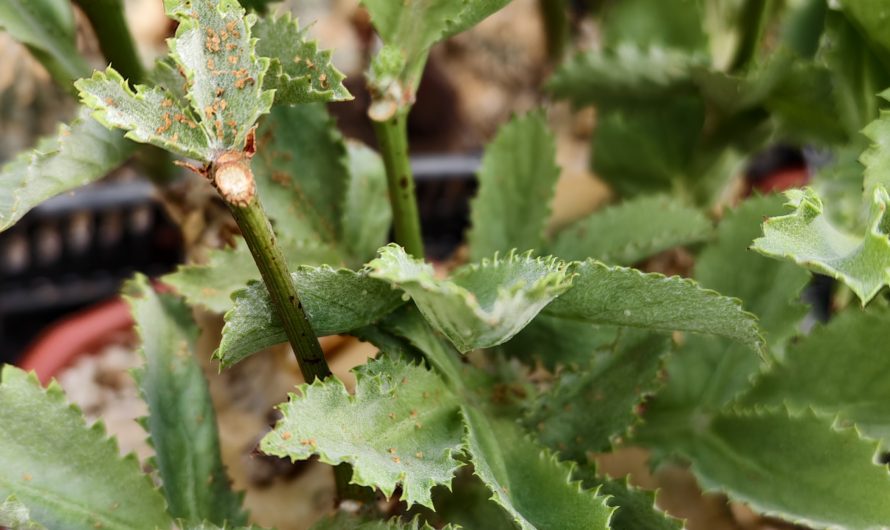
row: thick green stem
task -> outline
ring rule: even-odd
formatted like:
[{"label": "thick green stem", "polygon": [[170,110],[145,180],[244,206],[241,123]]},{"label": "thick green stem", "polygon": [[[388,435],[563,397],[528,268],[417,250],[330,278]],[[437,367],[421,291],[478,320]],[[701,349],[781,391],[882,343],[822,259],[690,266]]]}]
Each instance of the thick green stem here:
[{"label": "thick green stem", "polygon": [[739,26],[742,32],[741,39],[729,71],[742,71],[749,67],[756,57],[758,49],[761,45],[764,33],[774,7],[773,0],[747,0],[739,20]]},{"label": "thick green stem", "polygon": [[235,156],[229,159],[220,158],[212,168],[212,179],[231,211],[251,252],[293,349],[305,380],[310,383],[316,379],[324,379],[331,374],[318,340],[305,313],[284,257],[278,245],[270,223],[260,203],[249,162],[245,157]]},{"label": "thick green stem", "polygon": [[408,155],[407,128],[407,111],[400,111],[386,121],[374,121],[375,132],[386,169],[389,193],[393,210],[395,235],[396,242],[410,254],[417,258],[423,258],[424,252],[413,176]]},{"label": "thick green stem", "polygon": [[123,0],[75,0],[89,20],[96,34],[101,49],[107,61],[132,84],[143,83],[145,76],[145,71],[128,28],[124,14]]}]

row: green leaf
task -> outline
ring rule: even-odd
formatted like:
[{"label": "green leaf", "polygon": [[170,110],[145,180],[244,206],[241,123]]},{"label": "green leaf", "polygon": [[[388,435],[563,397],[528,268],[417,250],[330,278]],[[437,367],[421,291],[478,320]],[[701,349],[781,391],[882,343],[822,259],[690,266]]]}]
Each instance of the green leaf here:
[{"label": "green leaf", "polygon": [[[390,288],[385,282],[372,278],[364,271],[356,272],[345,269],[336,270],[328,266],[314,267],[303,266],[291,274],[298,291],[303,308],[315,332],[319,336],[343,333],[372,324],[404,303],[400,293]],[[232,366],[252,354],[264,348],[287,341],[287,337],[264,283],[253,281],[243,290],[234,294],[234,306],[226,315],[221,344],[214,356],[220,360],[223,367]]]},{"label": "green leaf", "polygon": [[874,48],[875,53],[881,58],[886,68],[890,68],[890,37],[887,33],[886,26],[890,13],[887,9],[887,5],[881,0],[841,0],[841,4],[844,12]]},{"label": "green leaf", "polygon": [[410,105],[413,101],[430,48],[437,41],[465,30],[474,25],[507,4],[510,0],[423,0],[406,4],[385,0],[362,0],[370,15],[372,22],[386,45],[382,54],[377,57],[384,58],[383,62],[375,60],[369,80],[373,99],[385,98],[393,107],[383,117],[406,105]]},{"label": "green leaf", "polygon": [[131,91],[119,74],[111,68],[76,83],[85,104],[96,111],[95,116],[107,126],[125,129],[128,137],[138,142],[151,143],[179,154],[209,163],[225,151],[239,151],[244,148],[247,137],[259,117],[269,111],[275,93],[262,88],[269,60],[256,57],[250,28],[257,18],[253,15],[244,16],[244,11],[235,0],[221,0],[217,4],[184,0],[164,0],[167,14],[179,22],[175,38],[169,41],[172,57],[185,76],[186,100],[182,100],[164,88],[137,86],[135,93]]},{"label": "green leaf", "polygon": [[890,199],[883,187],[877,187],[873,192],[867,230],[864,235],[852,235],[836,227],[826,216],[820,199],[812,189],[790,190],[785,193],[789,200],[787,205],[795,210],[791,214],[767,219],[763,224],[763,236],[754,241],[752,248],[767,256],[790,260],[810,270],[836,278],[849,286],[860,299],[863,305],[872,299],[890,279],[890,243],[885,212]]},{"label": "green leaf", "polygon": [[680,530],[683,526],[682,521],[674,518],[658,509],[655,504],[655,493],[634,487],[625,480],[614,480],[597,477],[594,465],[582,465],[575,470],[574,478],[581,480],[584,487],[590,489],[598,488],[601,494],[610,495],[606,503],[616,509],[610,521],[610,530]]},{"label": "green leaf", "polygon": [[0,459],[0,497],[6,498],[13,495],[30,510],[32,519],[49,528],[63,528],[67,530],[94,530],[98,524],[103,529],[140,530],[147,528],[170,528],[171,521],[165,510],[164,499],[141,469],[134,455],[120,459],[116,442],[107,438],[101,423],[87,427],[80,412],[66,403],[60,387],[53,383],[44,391],[33,374],[28,374],[7,364],[2,370],[0,389]]},{"label": "green leaf", "polygon": [[[178,293],[186,298],[190,305],[201,306],[217,313],[224,313],[233,307],[233,293],[245,288],[250,281],[260,279],[260,275],[252,256],[244,243],[240,243],[236,248],[214,249],[209,252],[207,263],[182,265],[174,272],[162,277],[163,282],[174,287]],[[287,259],[289,267],[327,263],[337,263],[339,259],[338,254],[332,248],[308,242],[300,243],[287,240],[278,240]]]},{"label": "green leaf", "polygon": [[701,288],[692,280],[649,273],[622,267],[610,267],[592,260],[573,264],[569,272],[576,275],[571,289],[543,310],[546,315],[598,324],[636,327],[658,331],[686,331],[727,337],[762,351],[764,346],[755,317],[743,311],[738,300],[722,296],[715,292]]},{"label": "green leaf", "polygon": [[588,364],[591,358],[598,352],[609,350],[618,338],[620,328],[612,326],[599,326],[588,323],[558,318],[540,313],[529,325],[524,328],[512,339],[499,347],[509,356],[516,358],[529,365],[539,362],[549,370],[554,371],[560,366],[580,367]]},{"label": "green leaf", "polygon": [[[876,188],[880,186],[886,189],[890,188],[890,111],[882,111],[879,118],[869,124],[862,132],[871,142],[870,146],[863,152],[860,161],[865,168],[864,177],[865,197],[871,196]],[[883,99],[890,100],[890,89],[880,94]]]},{"label": "green leaf", "polygon": [[198,125],[199,119],[196,113],[183,102],[175,100],[173,95],[164,88],[137,85],[134,92],[116,70],[110,67],[104,72],[94,72],[91,78],[78,80],[75,84],[79,91],[84,105],[95,110],[93,117],[106,127],[126,130],[126,137],[136,142],[152,144],[185,157],[203,160],[212,159],[213,151],[206,130]]},{"label": "green leaf", "polygon": [[669,350],[668,337],[628,329],[624,331],[612,351],[595,356],[585,369],[577,372],[563,372],[555,386],[541,395],[531,407],[524,421],[531,431],[536,429],[541,442],[559,452],[560,456],[581,462],[586,462],[588,452],[603,452],[610,449],[614,438],[623,436],[636,419],[637,409],[646,395],[658,387],[657,376],[664,356]]},{"label": "green leaf", "polygon": [[514,119],[500,129],[496,137],[486,149],[479,175],[479,191],[471,206],[471,228],[468,234],[471,261],[480,261],[497,253],[505,253],[515,249],[525,250],[542,248],[544,241],[544,231],[550,215],[550,206],[560,171],[555,164],[556,148],[554,139],[547,126],[543,113],[535,112]]},{"label": "green leaf", "polygon": [[743,308],[757,315],[771,349],[780,350],[783,344],[795,334],[798,326],[806,314],[807,308],[798,301],[801,292],[809,280],[809,274],[792,264],[779,262],[766,258],[746,248],[759,234],[758,224],[765,218],[781,211],[781,198],[778,194],[748,199],[736,208],[728,212],[718,226],[716,239],[701,252],[696,260],[695,279],[703,286],[742,300]]},{"label": "green leaf", "polygon": [[56,136],[42,138],[33,149],[22,153],[0,169],[0,231],[8,229],[32,208],[47,199],[99,179],[124,162],[132,152],[133,146],[117,132],[109,131],[90,117],[85,110],[69,125],[61,125]]},{"label": "green leaf", "polygon": [[332,118],[321,104],[290,107],[276,107],[264,121],[258,135],[260,145],[253,166],[261,199],[280,236],[288,239],[318,241],[333,244],[338,241],[341,231],[341,214],[350,179],[346,148]]},{"label": "green leaf", "polygon": [[636,43],[621,43],[613,49],[592,51],[580,53],[560,67],[548,82],[547,88],[555,97],[568,100],[576,107],[591,105],[615,105],[630,104],[640,101],[650,101],[694,90],[692,70],[705,67],[707,63],[702,56],[690,54],[681,50],[658,47],[642,48]]},{"label": "green leaf", "polygon": [[316,42],[307,38],[306,29],[300,29],[298,21],[291,18],[290,12],[280,16],[271,16],[260,18],[252,30],[253,36],[259,39],[256,48],[257,54],[271,59],[271,65],[265,81],[265,88],[275,90],[275,104],[292,105],[313,102],[347,101],[354,99],[342,83],[345,76],[331,64],[331,52],[327,50],[318,51]]},{"label": "green leaf", "polygon": [[[420,520],[416,518],[408,523],[394,518],[388,521],[372,520],[368,521],[364,521],[357,517],[340,511],[336,515],[322,519],[311,527],[311,530],[433,530],[433,528],[426,524],[421,524]],[[449,530],[453,527],[447,526],[444,530]]]},{"label": "green leaf", "polygon": [[316,453],[324,463],[335,464],[348,461],[353,467],[353,484],[380,488],[387,497],[392,497],[397,484],[401,484],[403,500],[410,506],[416,503],[432,508],[430,491],[436,484],[449,484],[460,463],[452,456],[459,450],[462,427],[457,399],[438,376],[422,367],[384,357],[356,368],[356,394],[351,397],[340,381],[333,378],[300,387],[300,395],[291,395],[289,403],[280,406],[284,418],[261,442],[262,452],[302,461]]},{"label": "green leaf", "polygon": [[348,142],[347,147],[350,180],[346,192],[340,220],[342,245],[353,257],[353,264],[357,261],[363,264],[374,257],[378,249],[387,243],[389,230],[393,219],[388,192],[385,169],[379,154],[366,146],[355,142]]},{"label": "green leaf", "polygon": [[171,516],[191,522],[207,521],[218,525],[246,523],[246,514],[241,511],[242,498],[231,490],[228,477],[222,463],[215,413],[207,384],[195,355],[199,330],[188,307],[174,296],[156,294],[146,278],[141,275],[124,287],[142,344],[141,352],[146,364],[134,373],[143,397],[149,408],[149,415],[143,422],[149,433],[155,452],[153,463],[158,469]]},{"label": "green leaf", "polygon": [[866,435],[882,441],[885,445],[890,446],[890,425],[886,412],[886,405],[890,399],[890,381],[875,375],[887,373],[890,363],[885,352],[890,336],[890,313],[886,310],[867,312],[851,309],[841,313],[826,325],[818,327],[791,347],[785,359],[769,367],[743,399],[746,404],[787,404],[796,408],[808,407],[838,415],[845,421],[852,422]]},{"label": "green leaf", "polygon": [[491,491],[472,472],[468,465],[459,471],[450,487],[440,486],[434,488],[432,495],[435,510],[415,507],[409,514],[418,513],[436,529],[450,522],[458,528],[494,530],[516,530],[513,518],[491,499]]},{"label": "green leaf", "polygon": [[879,117],[878,108],[880,100],[874,96],[890,85],[890,70],[884,67],[864,37],[842,13],[830,10],[826,15],[825,38],[826,44],[822,54],[825,64],[834,74],[833,78],[835,86],[834,95],[839,112],[839,117],[850,137],[855,139],[858,132]]},{"label": "green leaf", "polygon": [[817,528],[875,529],[884,527],[890,519],[890,504],[884,501],[890,496],[890,477],[885,466],[875,465],[876,443],[861,439],[853,429],[840,429],[829,421],[809,413],[790,415],[784,410],[754,412],[735,411],[699,417],[682,429],[676,427],[672,439],[675,450],[692,461],[692,469],[705,491],[725,491],[732,499],[748,503],[755,511]]},{"label": "green leaf", "polygon": [[186,530],[263,530],[262,528],[254,525],[248,526],[231,526],[225,523],[221,526],[211,523],[205,521],[197,524],[189,524],[183,521],[179,521],[180,526],[177,528],[183,528]]},{"label": "green leaf", "polygon": [[613,47],[625,42],[632,42],[644,47],[655,46],[671,47],[691,51],[704,52],[709,44],[702,26],[703,17],[702,2],[695,0],[624,0],[610,5],[604,11],[602,24],[603,40],[606,46]]},{"label": "green leaf", "polygon": [[15,496],[10,496],[0,503],[0,526],[13,530],[46,530],[44,526],[32,520],[28,508],[16,500]]},{"label": "green leaf", "polygon": [[27,46],[30,51],[47,69],[59,85],[67,89],[74,80],[88,74],[90,68],[85,59],[78,53],[76,43],[76,29],[74,15],[70,2],[66,0],[9,0],[0,3],[0,27],[8,32],[13,38]]},{"label": "green leaf", "polygon": [[700,98],[692,96],[676,96],[667,101],[623,107],[610,107],[599,114],[592,146],[592,165],[594,172],[614,188],[620,195],[625,196],[662,191],[674,191],[678,184],[688,180],[693,173],[690,168],[693,157],[700,148],[699,141],[704,124],[705,114],[704,103]]},{"label": "green leaf", "polygon": [[583,490],[579,483],[571,481],[571,467],[559,462],[554,455],[536,443],[512,421],[490,418],[474,407],[462,407],[463,415],[466,422],[465,446],[477,474],[493,493],[493,499],[505,509],[523,530],[562,528],[607,529],[613,510],[596,492]]},{"label": "green leaf", "polygon": [[381,249],[380,257],[368,264],[372,276],[385,280],[409,294],[425,317],[437,330],[441,332],[463,353],[479,348],[491,347],[509,340],[527,324],[550,302],[570,287],[572,279],[565,264],[553,258],[533,258],[530,253],[522,255],[511,253],[505,258],[485,260],[481,263],[460,268],[447,280],[436,279],[432,266],[408,255],[401,247],[392,244]]},{"label": "green leaf", "polygon": [[626,201],[616,206],[608,207],[574,223],[561,231],[549,248],[552,253],[568,260],[582,260],[589,257],[605,262],[620,265],[631,265],[664,250],[704,240],[712,234],[711,223],[700,210],[687,206],[680,201],[669,196],[649,196]]}]

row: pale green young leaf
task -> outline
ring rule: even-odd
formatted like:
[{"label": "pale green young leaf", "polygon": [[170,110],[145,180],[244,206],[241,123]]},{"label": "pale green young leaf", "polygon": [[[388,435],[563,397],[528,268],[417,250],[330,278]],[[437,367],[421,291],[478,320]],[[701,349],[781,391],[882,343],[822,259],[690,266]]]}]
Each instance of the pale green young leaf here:
[{"label": "pale green young leaf", "polygon": [[347,249],[352,259],[351,263],[356,266],[360,263],[365,263],[374,257],[378,249],[386,244],[393,216],[389,197],[385,169],[382,160],[377,152],[358,142],[347,142],[349,173],[349,183],[345,194],[340,223],[342,248]]},{"label": "pale green young leaf", "polygon": [[685,331],[727,337],[761,351],[764,346],[755,317],[743,310],[739,301],[702,288],[692,280],[649,273],[622,267],[610,267],[592,260],[571,265],[569,273],[576,275],[571,288],[544,309],[544,313],[552,316],[591,323],[635,327],[658,331]]},{"label": "pale green young leaf", "polygon": [[173,95],[161,87],[136,86],[135,91],[130,88],[117,71],[110,67],[104,72],[94,72],[92,77],[79,80],[75,83],[84,105],[95,110],[92,116],[106,127],[126,130],[126,137],[140,143],[149,143],[185,157],[208,161],[213,155],[210,141],[204,128],[199,126],[199,120],[185,101],[175,100]]},{"label": "pale green young leaf", "polygon": [[640,489],[628,483],[626,479],[622,480],[614,480],[597,476],[596,471],[593,465],[582,465],[575,469],[573,476],[576,480],[581,480],[584,488],[591,489],[599,488],[600,494],[609,496],[607,503],[616,509],[610,521],[610,530],[679,530],[683,527],[683,523],[659,509],[655,504],[655,492]]},{"label": "pale green young leaf", "polygon": [[830,421],[807,411],[798,416],[780,409],[754,412],[732,411],[698,417],[682,428],[677,424],[670,439],[675,451],[692,462],[692,469],[705,491],[724,491],[734,500],[748,503],[755,511],[816,528],[844,528],[859,530],[884,528],[890,518],[890,504],[884,501],[890,496],[890,476],[885,466],[875,464],[877,443],[861,439],[854,429],[841,429]]},{"label": "pale green young leaf", "polygon": [[591,51],[579,54],[562,65],[548,81],[547,88],[556,98],[569,100],[576,107],[589,105],[624,104],[667,97],[675,93],[694,89],[692,71],[697,68],[705,67],[707,62],[704,57],[675,49],[659,47],[642,48],[637,44],[625,42],[612,49]]},{"label": "pale green young leaf", "polygon": [[798,301],[801,292],[809,280],[809,274],[793,264],[781,262],[764,257],[747,248],[759,234],[759,224],[767,216],[780,214],[782,199],[777,194],[749,199],[727,213],[718,226],[715,240],[697,256],[694,277],[703,286],[740,299],[744,308],[757,316],[771,349],[775,351],[781,350],[783,344],[796,333],[799,324],[807,313],[807,308]]},{"label": "pale green young leaf", "polygon": [[305,29],[300,29],[298,21],[286,13],[281,16],[269,16],[260,18],[252,29],[253,36],[257,38],[256,53],[261,56],[269,58],[271,63],[265,82],[265,88],[275,90],[275,104],[292,105],[313,102],[347,101],[354,98],[343,85],[344,75],[331,64],[331,51],[318,49],[316,41],[309,39]]},{"label": "pale green young leaf", "polygon": [[0,169],[0,231],[8,229],[32,208],[47,199],[99,179],[124,162],[133,151],[133,146],[116,131],[110,131],[91,118],[86,110],[82,110],[77,118],[68,125],[61,125],[56,135],[41,139],[33,149],[23,152]]},{"label": "pale green young leaf", "polygon": [[530,407],[525,422],[530,430],[536,431],[541,442],[559,453],[561,457],[583,462],[587,460],[587,452],[604,452],[610,449],[614,438],[623,436],[636,420],[637,408],[645,397],[659,386],[657,379],[664,355],[670,350],[668,337],[629,329],[623,331],[612,351],[597,354],[583,369],[576,372],[563,372],[555,386],[542,394]]},{"label": "pale green young leaf", "polygon": [[796,408],[809,407],[839,415],[842,420],[854,423],[865,435],[882,441],[885,446],[890,446],[890,424],[886,412],[886,405],[890,400],[890,381],[880,375],[890,371],[890,360],[886,354],[886,346],[890,340],[890,313],[885,310],[864,312],[853,309],[841,313],[827,324],[816,328],[791,347],[784,359],[770,366],[757,380],[754,386],[742,399],[747,404],[786,404]]},{"label": "pale green young leaf", "polygon": [[544,231],[550,215],[550,208],[560,170],[555,164],[556,150],[555,142],[542,113],[534,112],[514,119],[500,129],[496,137],[487,147],[479,173],[479,191],[471,206],[471,228],[468,234],[471,261],[480,261],[497,253],[505,253],[515,249],[525,250],[542,248],[544,241]]},{"label": "pale green young leaf", "polygon": [[591,258],[615,265],[631,265],[664,250],[704,240],[712,234],[711,223],[700,210],[688,206],[676,199],[668,196],[658,195],[637,198],[596,212],[570,225],[559,232],[548,250],[566,260],[580,260]]},{"label": "pale green young leaf", "polygon": [[67,89],[74,80],[88,74],[90,67],[77,50],[76,41],[76,29],[74,15],[70,2],[66,0],[6,0],[0,4],[0,28],[9,33],[12,37],[26,46],[51,74],[59,85]]},{"label": "pale green young leaf", "polygon": [[448,485],[460,463],[453,457],[460,449],[462,425],[457,397],[447,387],[439,376],[419,366],[384,357],[357,368],[355,396],[351,396],[340,381],[333,378],[300,387],[300,395],[291,395],[289,402],[280,406],[284,418],[261,442],[262,452],[301,461],[317,454],[324,463],[335,464],[347,462],[353,466],[353,483],[378,488],[388,497],[392,496],[397,485],[402,485],[402,499],[410,506],[416,503],[432,508],[430,490],[438,484]]},{"label": "pale green young leaf", "polygon": [[431,45],[442,39],[468,29],[507,4],[510,0],[421,0],[402,3],[385,0],[362,0],[370,15],[371,20],[386,45],[383,55],[384,61],[374,61],[370,78],[371,91],[375,99],[381,98],[395,106],[384,117],[399,108],[412,104]]},{"label": "pale green young leaf", "polygon": [[[393,289],[385,282],[372,278],[364,271],[355,272],[347,269],[336,270],[328,266],[314,267],[303,266],[291,274],[300,296],[300,302],[316,334],[322,336],[343,333],[372,324],[404,303],[401,293]],[[220,346],[215,355],[224,367],[233,365],[261,349],[287,341],[287,336],[264,283],[252,281],[247,288],[234,294],[234,306],[225,316],[226,321]]]},{"label": "pale green young leaf", "polygon": [[241,510],[242,498],[233,492],[220,455],[220,446],[215,414],[208,387],[195,353],[199,330],[188,307],[174,296],[155,293],[146,278],[140,275],[124,287],[141,341],[141,353],[146,363],[133,374],[149,410],[149,416],[142,421],[149,433],[151,445],[155,448],[154,465],[158,469],[171,516],[191,522],[207,521],[218,525],[246,523],[246,514]]},{"label": "pale green young leaf", "polygon": [[44,526],[31,519],[28,508],[16,500],[15,496],[10,496],[0,503],[0,526],[12,530],[47,530]]},{"label": "pale green young leaf", "polygon": [[[207,263],[180,265],[177,270],[162,277],[163,282],[175,288],[191,305],[204,307],[216,313],[224,313],[232,307],[234,293],[244,288],[250,281],[261,279],[252,256],[244,243],[240,242],[236,248],[214,249],[209,252]],[[334,248],[315,243],[278,240],[290,268],[302,265],[316,265],[324,263],[340,264],[341,258]]]},{"label": "pale green young leaf", "polygon": [[890,198],[884,188],[880,186],[873,191],[868,223],[864,235],[849,234],[835,226],[825,213],[820,199],[812,189],[792,190],[785,193],[789,200],[787,205],[795,210],[791,214],[767,219],[763,224],[763,236],[754,241],[752,248],[767,256],[790,260],[810,270],[831,276],[843,282],[856,293],[863,305],[870,301],[890,279],[890,245],[886,216],[886,208]]},{"label": "pale green young leaf", "polygon": [[493,500],[502,506],[523,530],[559,528],[581,528],[593,530],[607,530],[614,508],[607,506],[605,498],[592,491],[583,490],[580,483],[572,482],[570,466],[559,462],[555,455],[536,443],[511,420],[491,418],[477,408],[465,406],[462,410],[466,425],[465,446],[476,473],[493,493]]},{"label": "pale green young leaf", "polygon": [[164,499],[141,469],[134,455],[120,458],[116,442],[106,437],[102,423],[87,427],[80,412],[67,404],[59,386],[53,383],[48,389],[42,389],[36,377],[10,365],[5,365],[0,378],[0,453],[0,497],[5,498],[13,495],[28,508],[32,519],[48,528],[72,530],[93,530],[97,527],[114,530],[141,530],[147,528],[169,528],[172,522],[166,512]]},{"label": "pale green young leaf", "polygon": [[458,269],[449,279],[438,279],[435,275],[432,265],[411,257],[400,247],[392,244],[381,249],[379,257],[368,264],[371,276],[385,280],[409,294],[425,318],[463,353],[475,349],[495,346],[509,340],[536,316],[545,306],[571,286],[572,276],[567,270],[567,265],[553,258],[534,258],[529,254],[511,254]]}]

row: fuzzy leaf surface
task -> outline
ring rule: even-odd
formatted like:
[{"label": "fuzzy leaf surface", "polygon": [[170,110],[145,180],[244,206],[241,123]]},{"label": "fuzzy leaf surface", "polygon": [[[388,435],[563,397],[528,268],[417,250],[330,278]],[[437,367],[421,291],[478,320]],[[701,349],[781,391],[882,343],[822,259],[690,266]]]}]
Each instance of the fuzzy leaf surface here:
[{"label": "fuzzy leaf surface", "polygon": [[256,53],[271,60],[270,68],[265,81],[265,89],[275,89],[275,104],[291,105],[314,102],[348,101],[354,98],[342,84],[345,76],[331,64],[331,52],[327,50],[319,50],[316,42],[308,38],[306,29],[300,29],[298,21],[286,13],[281,16],[270,16],[260,18],[252,29],[253,36],[259,39],[256,48]]},{"label": "fuzzy leaf surface", "polygon": [[141,341],[141,352],[146,364],[134,374],[150,413],[144,422],[155,450],[154,463],[159,471],[171,516],[193,522],[205,521],[219,525],[246,523],[246,514],[241,511],[242,498],[231,490],[230,482],[222,463],[215,413],[206,380],[195,356],[195,346],[200,332],[187,305],[171,295],[157,294],[144,276],[139,276],[124,287]]},{"label": "fuzzy leaf surface", "polygon": [[28,508],[16,500],[15,496],[10,496],[0,503],[0,526],[13,530],[47,530],[44,526],[32,520]]},{"label": "fuzzy leaf surface", "polygon": [[[356,272],[345,269],[336,270],[327,266],[309,267],[303,266],[292,274],[303,308],[316,334],[322,336],[343,333],[372,324],[404,303],[401,293],[393,289],[385,282],[369,277],[365,271]],[[261,349],[287,341],[286,334],[264,283],[254,281],[234,295],[234,307],[226,314],[222,340],[215,355],[224,367],[233,365]]]},{"label": "fuzzy leaf surface", "polygon": [[757,316],[772,350],[778,349],[797,332],[797,327],[807,313],[807,308],[798,301],[801,292],[809,280],[809,275],[794,264],[769,259],[750,250],[748,246],[760,234],[758,225],[764,218],[781,212],[781,196],[770,195],[748,199],[736,208],[728,212],[718,226],[715,240],[697,256],[694,278],[702,285],[728,296],[739,298],[744,308]]},{"label": "fuzzy leaf surface", "polygon": [[512,339],[499,347],[508,355],[531,366],[538,362],[553,372],[560,366],[570,366],[576,368],[587,365],[594,354],[604,351],[608,351],[617,340],[620,328],[613,326],[598,326],[590,323],[557,318],[542,312]]},{"label": "fuzzy leaf surface", "polygon": [[745,395],[744,402],[754,404],[786,404],[796,408],[809,407],[839,415],[843,420],[855,423],[865,435],[881,440],[886,446],[890,446],[890,425],[885,410],[890,397],[890,383],[881,375],[890,370],[890,361],[885,353],[890,336],[890,312],[883,310],[865,312],[852,309],[841,313],[826,325],[818,327],[790,348],[786,358],[771,366],[756,382],[753,389]]},{"label": "fuzzy leaf surface", "polygon": [[31,52],[47,69],[59,85],[68,88],[71,82],[89,73],[90,68],[86,61],[79,53],[76,46],[76,30],[74,14],[70,3],[65,0],[6,0],[0,4],[0,27],[11,35],[14,39],[28,47]]},{"label": "fuzzy leaf surface", "polygon": [[668,337],[629,329],[624,331],[614,350],[596,355],[583,371],[563,373],[554,387],[540,397],[532,406],[525,420],[530,430],[537,430],[540,441],[557,452],[563,457],[581,462],[586,461],[587,452],[604,452],[611,448],[613,437],[623,436],[636,419],[636,408],[646,396],[657,388],[657,376],[663,357],[669,350]]},{"label": "fuzzy leaf surface", "polygon": [[91,118],[86,111],[81,111],[78,117],[68,125],[61,125],[56,135],[42,138],[33,149],[23,152],[0,169],[0,231],[8,229],[33,207],[52,197],[100,179],[124,162],[133,151],[133,146],[117,132],[110,131]]},{"label": "fuzzy leaf surface", "polygon": [[615,265],[631,265],[664,250],[704,240],[712,233],[711,223],[700,210],[688,206],[670,196],[647,196],[626,201],[618,205],[605,208],[568,226],[559,233],[549,248],[552,253],[568,260],[580,260],[591,258]]},{"label": "fuzzy leaf surface", "polygon": [[453,456],[460,448],[462,425],[457,397],[447,387],[439,376],[423,367],[384,357],[355,369],[357,381],[355,395],[351,397],[341,382],[333,377],[300,387],[300,395],[291,395],[289,402],[280,406],[284,418],[261,442],[261,450],[268,454],[302,461],[315,454],[325,463],[336,464],[347,462],[353,466],[353,484],[380,488],[387,497],[391,497],[397,485],[402,487],[402,499],[410,506],[416,503],[432,508],[431,489],[438,484],[450,484],[453,474],[460,464]]},{"label": "fuzzy leaf surface", "polygon": [[739,301],[702,288],[692,280],[649,273],[622,267],[610,267],[592,260],[573,264],[569,272],[576,274],[572,288],[544,309],[544,313],[552,316],[591,323],[635,327],[658,331],[685,331],[727,337],[762,351],[763,343],[755,317],[743,310]]},{"label": "fuzzy leaf surface", "polygon": [[555,163],[556,151],[555,142],[542,113],[531,113],[512,120],[500,129],[496,137],[487,147],[478,176],[480,190],[471,205],[471,228],[468,234],[471,261],[480,261],[497,253],[505,253],[515,249],[523,250],[543,248],[544,232],[550,213],[550,208],[560,171]]},{"label": "fuzzy leaf surface", "polygon": [[106,126],[128,130],[127,136],[135,141],[154,144],[184,156],[207,162],[226,151],[242,149],[249,132],[259,117],[271,108],[274,92],[263,90],[262,85],[270,61],[256,56],[250,29],[256,18],[253,14],[245,17],[244,11],[235,0],[222,0],[217,3],[186,0],[165,0],[165,7],[169,16],[179,22],[175,38],[170,40],[171,56],[185,77],[185,101],[164,88],[139,86],[132,92],[119,74],[112,68],[76,83],[84,103],[96,111],[94,116]]},{"label": "fuzzy leaf surface", "polygon": [[163,496],[154,488],[149,477],[142,473],[135,456],[120,458],[116,442],[106,437],[102,423],[87,427],[81,414],[77,409],[68,405],[59,386],[53,383],[48,389],[42,389],[36,377],[7,364],[2,370],[0,389],[0,459],[0,497],[6,498],[13,495],[28,509],[33,520],[49,528],[61,528],[73,530],[94,530],[98,524],[105,529],[124,530],[141,530],[147,528],[169,528],[172,522],[167,514]]},{"label": "fuzzy leaf surface", "polygon": [[838,527],[861,530],[883,528],[890,519],[890,505],[884,501],[890,494],[890,479],[886,467],[874,464],[877,448],[876,443],[862,439],[853,429],[840,429],[830,421],[807,412],[797,416],[780,409],[760,412],[728,412],[702,417],[682,431],[675,431],[673,438],[676,451],[692,461],[692,469],[705,491],[725,491],[732,499],[748,503],[756,511],[817,528]]},{"label": "fuzzy leaf surface", "polygon": [[583,490],[580,483],[571,481],[571,467],[559,462],[555,455],[536,443],[512,421],[492,418],[474,407],[463,407],[463,413],[466,423],[465,444],[476,473],[493,493],[493,499],[505,509],[522,530],[562,528],[608,529],[613,509],[606,504],[606,499],[593,491]]},{"label": "fuzzy leaf surface", "polygon": [[528,254],[520,255],[514,254],[458,269],[449,279],[442,280],[435,277],[432,265],[413,258],[400,247],[392,244],[381,249],[379,257],[368,264],[371,276],[385,280],[409,294],[428,321],[448,338],[463,353],[479,348],[491,347],[509,340],[536,316],[545,306],[571,286],[572,279],[565,264],[553,258],[537,259]]},{"label": "fuzzy leaf surface", "polygon": [[92,77],[79,80],[75,83],[84,105],[95,110],[93,117],[108,128],[118,128],[127,131],[125,137],[140,143],[148,143],[186,157],[202,160],[212,159],[211,141],[204,129],[198,125],[199,119],[186,102],[176,100],[171,92],[160,86],[150,87],[143,85],[137,85],[134,92],[117,71],[110,67],[104,72],[94,72]]},{"label": "fuzzy leaf surface", "polygon": [[890,222],[886,217],[886,209],[890,198],[883,187],[877,187],[871,197],[869,217],[865,233],[861,235],[849,234],[835,226],[824,211],[822,201],[812,189],[790,190],[785,193],[789,200],[787,205],[795,210],[791,213],[783,216],[770,218],[763,223],[763,236],[754,241],[752,248],[770,257],[790,260],[810,270],[836,278],[850,287],[859,298],[863,305],[872,299],[890,279]]}]

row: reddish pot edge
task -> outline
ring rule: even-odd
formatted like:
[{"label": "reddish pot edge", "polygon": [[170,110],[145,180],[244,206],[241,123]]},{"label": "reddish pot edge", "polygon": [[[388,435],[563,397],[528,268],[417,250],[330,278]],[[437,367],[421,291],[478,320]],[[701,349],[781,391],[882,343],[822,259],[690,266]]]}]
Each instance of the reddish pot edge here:
[{"label": "reddish pot edge", "polygon": [[132,330],[134,323],[127,304],[122,298],[118,297],[98,304],[52,325],[37,338],[18,363],[21,368],[27,371],[35,371],[41,383],[45,385],[63,369],[72,364],[78,357],[87,353],[97,351],[109,343],[110,338],[116,334]]}]

